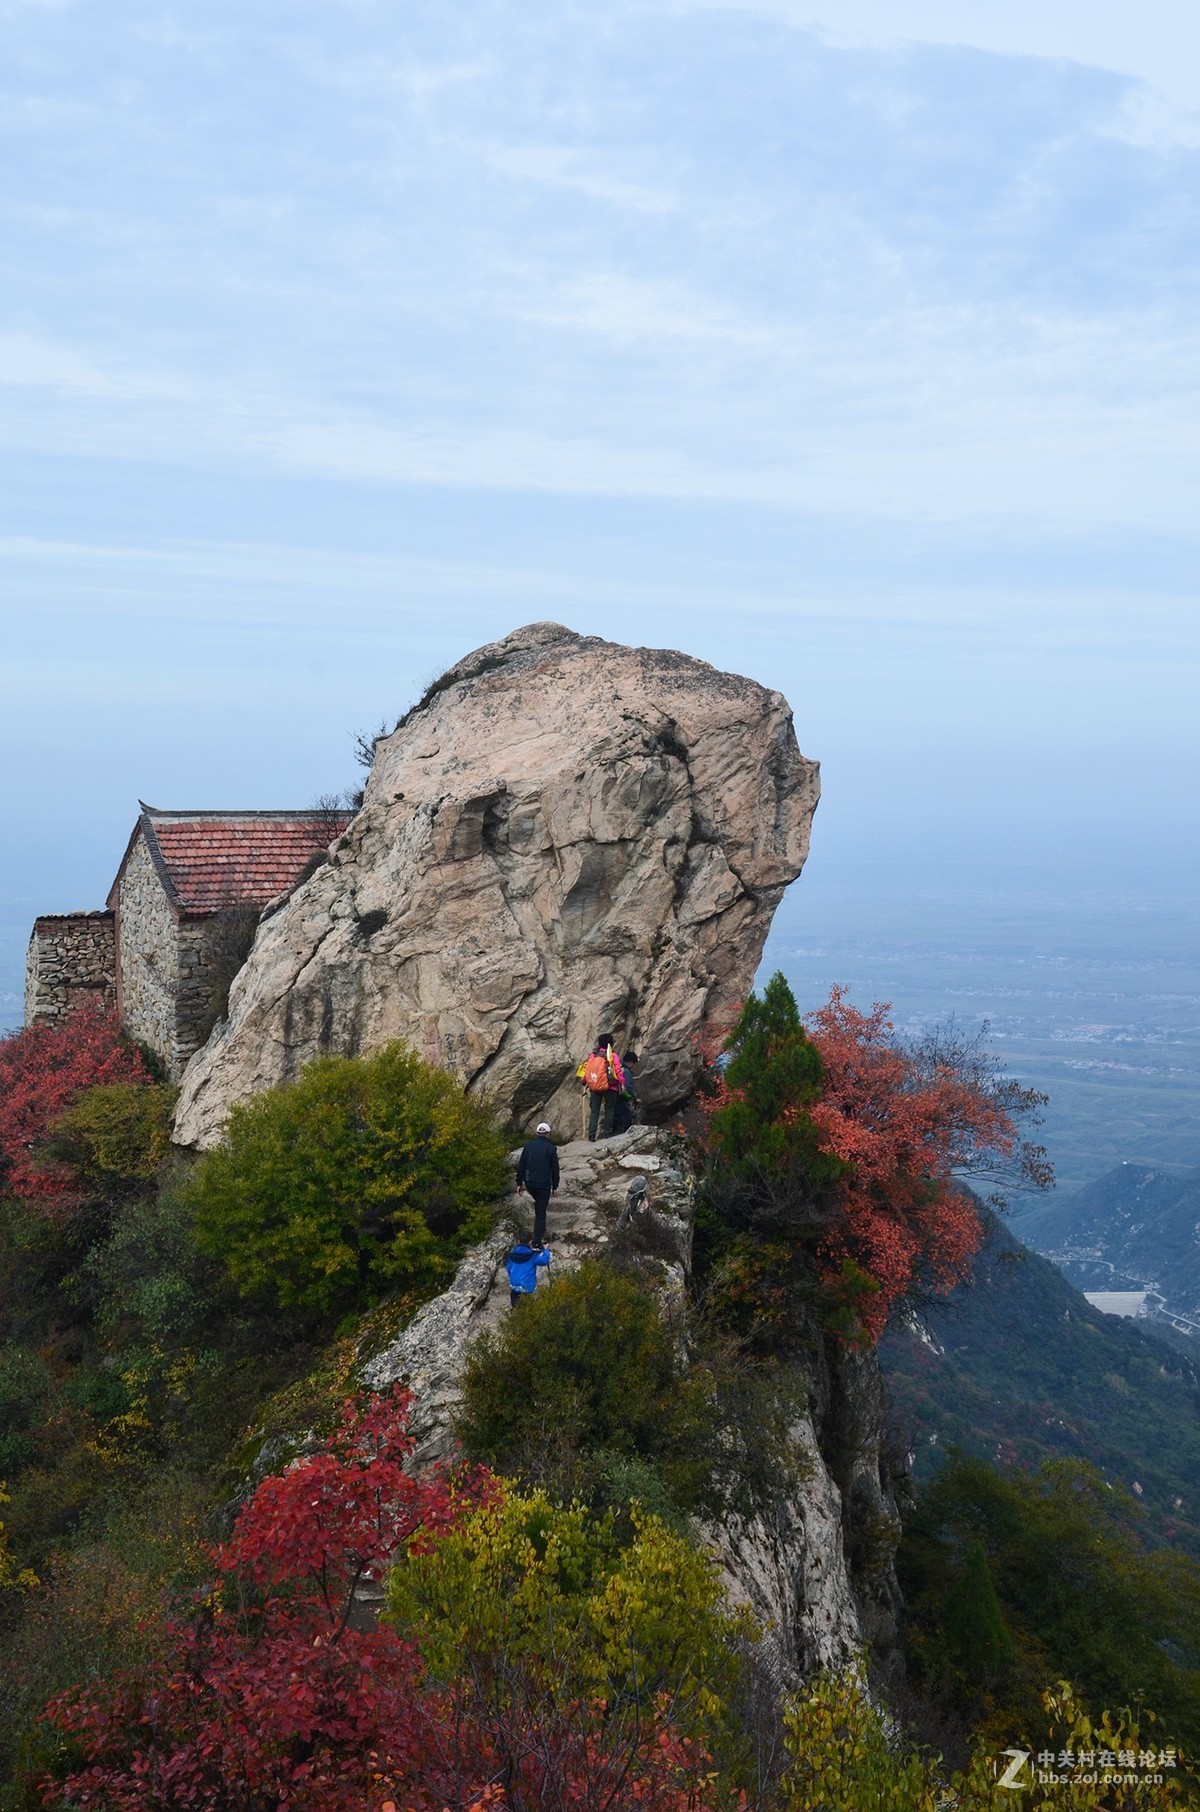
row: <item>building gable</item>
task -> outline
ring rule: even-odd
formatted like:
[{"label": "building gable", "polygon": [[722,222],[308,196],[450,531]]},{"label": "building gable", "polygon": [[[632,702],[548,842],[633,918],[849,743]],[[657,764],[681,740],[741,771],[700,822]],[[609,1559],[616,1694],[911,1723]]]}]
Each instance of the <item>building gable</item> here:
[{"label": "building gable", "polygon": [[297,884],[308,862],[344,831],[352,816],[350,812],[304,811],[233,811],[163,810],[142,804],[141,813],[109,894],[109,907],[118,907],[122,880],[139,839],[143,841],[174,917],[206,917],[238,903],[260,908]]},{"label": "building gable", "polygon": [[143,805],[109,897],[116,919],[117,1008],[128,1031],[157,1052],[174,1080],[224,1011],[229,985],[251,942],[261,908],[299,882],[307,867],[348,824],[351,814],[320,811],[170,811]]},{"label": "building gable", "polygon": [[258,915],[269,902],[298,885],[307,869],[348,826],[353,813],[323,809],[262,811],[165,810],[140,803],[140,813],[109,892],[106,912],[43,916],[36,922],[27,957],[26,1014],[28,1021],[59,1018],[86,996],[115,1007],[128,1033],[157,1052],[174,1080],[224,1009],[230,982],[251,941]]}]

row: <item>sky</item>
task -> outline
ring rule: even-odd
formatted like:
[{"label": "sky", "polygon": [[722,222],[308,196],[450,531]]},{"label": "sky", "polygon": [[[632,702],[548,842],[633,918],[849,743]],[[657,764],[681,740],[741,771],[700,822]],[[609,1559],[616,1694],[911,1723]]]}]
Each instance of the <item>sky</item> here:
[{"label": "sky", "polygon": [[33,914],[102,904],[141,799],[160,806],[291,806],[354,782],[353,734],[398,716],[433,674],[472,647],[541,617],[620,640],[675,646],[782,688],[825,784],[805,888],[864,887],[886,919],[894,877],[986,873],[992,896],[1103,887],[1173,902],[1197,896],[1197,453],[1200,446],[1200,22],[1187,0],[611,0],[603,7],[564,0],[187,0],[0,0],[0,839],[0,1022],[14,1014]]}]

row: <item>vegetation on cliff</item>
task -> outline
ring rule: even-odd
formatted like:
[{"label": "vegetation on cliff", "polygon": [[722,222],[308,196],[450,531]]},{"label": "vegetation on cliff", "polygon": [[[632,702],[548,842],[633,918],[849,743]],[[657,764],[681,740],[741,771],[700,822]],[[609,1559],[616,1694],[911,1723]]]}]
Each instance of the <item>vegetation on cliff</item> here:
[{"label": "vegetation on cliff", "polygon": [[633,1498],[671,1517],[711,1502],[720,1426],[709,1372],[686,1362],[677,1328],[670,1324],[657,1293],[634,1277],[599,1260],[588,1260],[534,1296],[496,1335],[482,1334],[470,1352],[463,1380],[463,1404],[455,1429],[466,1455],[530,1486],[547,1487],[558,1501],[623,1507]]},{"label": "vegetation on cliff", "polygon": [[776,973],[760,997],[749,997],[710,1076],[703,1202],[699,1224],[710,1291],[754,1345],[786,1348],[815,1318],[850,1338],[877,1342],[896,1306],[923,1295],[944,1293],[965,1276],[984,1233],[976,1205],[956,1181],[967,1174],[1041,1187],[1051,1176],[1042,1148],[1020,1138],[1020,1122],[1035,1116],[1042,1098],[998,1075],[975,1044],[942,1034],[910,1048],[898,1038],[884,1006],[864,1015],[839,991],[805,1025],[785,977]]},{"label": "vegetation on cliff", "polygon": [[1158,1326],[1099,1313],[1045,1259],[1018,1244],[1002,1224],[993,1222],[969,1283],[945,1299],[923,1304],[917,1318],[900,1318],[881,1342],[880,1360],[919,1486],[935,1476],[949,1445],[971,1456],[1030,1471],[1057,1460],[1087,1460],[1137,1504],[1149,1538],[1200,1553],[1200,1359],[1183,1336],[1170,1346],[1158,1337]]},{"label": "vegetation on cliff", "polygon": [[[156,1812],[279,1808],[650,1808],[652,1812],[932,1812],[950,1790],[965,1812],[1015,1805],[1097,1806],[1085,1786],[1011,1796],[970,1740],[1140,1749],[1151,1727],[1120,1715],[1093,1731],[1079,1703],[1046,1683],[1072,1677],[1089,1705],[1158,1702],[1155,1745],[1191,1743],[1200,1590],[1190,1561],[1159,1558],[1098,1485],[950,1472],[915,1509],[904,1553],[915,1675],[966,1773],[903,1745],[851,1674],[780,1704],[746,1620],[728,1611],[691,1517],[720,1515],[740,1483],[760,1508],[803,1460],[787,1446],[802,1358],[820,1348],[861,1351],[895,1308],[959,1276],[976,1241],[975,1209],[950,1186],[960,1164],[1037,1167],[1016,1120],[1035,1106],[959,1046],[905,1050],[881,1013],[857,1015],[839,995],[806,1026],[781,981],[745,1006],[707,1105],[697,1292],[669,1315],[654,1288],[655,1260],[626,1252],[555,1283],[473,1353],[460,1428],[473,1469],[412,1478],[403,1398],[334,1400],[363,1328],[348,1312],[386,1296],[375,1313],[397,1320],[437,1289],[506,1173],[485,1112],[406,1052],[320,1063],[241,1112],[224,1147],[190,1167],[163,1148],[168,1097],[112,1027],[72,1028],[0,1050],[20,1112],[0,1117],[0,1476],[9,1476],[0,1555],[0,1729],[8,1808]],[[263,1447],[264,1403],[284,1386],[307,1439]],[[1186,1771],[1126,1797],[1141,1808],[1174,1803]],[[1078,1574],[1093,1594],[1081,1618],[1060,1585]],[[386,1591],[387,1617],[375,1623],[362,1596]]]},{"label": "vegetation on cliff", "polygon": [[449,1280],[457,1257],[490,1226],[490,1205],[507,1181],[505,1146],[492,1114],[449,1077],[397,1043],[367,1058],[329,1057],[312,1062],[299,1078],[233,1108],[224,1142],[201,1157],[186,1187],[198,1246],[223,1266],[240,1293],[319,1315],[367,1306],[387,1291],[414,1290],[426,1295]]},{"label": "vegetation on cliff", "polygon": [[1086,1702],[1095,1705],[1137,1700],[1154,1708],[1174,1741],[1194,1757],[1200,1753],[1200,1571],[1191,1557],[1143,1542],[1144,1520],[1135,1501],[1080,1461],[1053,1461],[1034,1474],[1000,1471],[980,1460],[956,1457],[944,1466],[912,1509],[900,1555],[901,1579],[910,1610],[908,1647],[911,1671],[930,1697],[968,1728],[983,1728],[1001,1745],[1021,1734],[1049,1741],[1039,1714],[1041,1690],[1050,1676],[1068,1678]]},{"label": "vegetation on cliff", "polygon": [[[162,1155],[163,1093],[155,1090],[143,1055],[122,1033],[116,1017],[84,1004],[57,1025],[35,1024],[0,1039],[0,1187],[6,1197],[38,1203],[45,1215],[62,1222],[85,1206],[110,1205],[114,1187],[151,1177]],[[71,1163],[71,1142],[80,1145],[82,1162]],[[122,1108],[132,1124],[122,1124]]]}]

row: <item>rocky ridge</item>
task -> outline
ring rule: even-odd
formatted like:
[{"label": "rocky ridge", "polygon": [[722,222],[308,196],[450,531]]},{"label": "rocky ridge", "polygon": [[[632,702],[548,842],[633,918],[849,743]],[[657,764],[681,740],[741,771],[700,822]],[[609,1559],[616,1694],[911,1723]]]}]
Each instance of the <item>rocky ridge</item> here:
[{"label": "rocky ridge", "polygon": [[320,1053],[358,1054],[402,1038],[522,1124],[577,1111],[573,1071],[601,1028],[645,1053],[639,1088],[650,1115],[663,1115],[690,1093],[700,1044],[719,1028],[751,986],[775,906],[804,863],[818,791],[817,765],[800,755],[786,701],[776,692],[673,651],[627,648],[540,622],[477,651],[448,671],[377,749],[361,810],[314,873],[267,913],[230,997],[229,1016],[186,1068],[175,1138],[201,1148],[218,1140],[232,1105],[293,1076]]},{"label": "rocky ridge", "polygon": [[[448,1290],[422,1307],[396,1341],[368,1360],[361,1374],[363,1385],[376,1390],[401,1380],[415,1393],[411,1426],[417,1438],[416,1462],[426,1464],[444,1458],[452,1447],[451,1422],[460,1397],[459,1383],[467,1346],[481,1332],[498,1327],[510,1311],[509,1286],[503,1260],[517,1237],[528,1236],[531,1218],[527,1197],[518,1196],[515,1187],[499,1205],[494,1233],[464,1257]],[[671,1294],[681,1293],[691,1254],[692,1190],[684,1146],[673,1134],[641,1126],[615,1138],[590,1143],[582,1139],[559,1147],[561,1183],[549,1210],[547,1241],[553,1255],[551,1268],[557,1275],[606,1250],[627,1202],[634,1178],[643,1177],[654,1186],[641,1213],[652,1215],[665,1237],[664,1285]]]},{"label": "rocky ridge", "polygon": [[[897,1595],[890,1564],[898,1528],[895,1509],[879,1466],[879,1372],[872,1354],[814,1359],[805,1406],[797,1410],[788,1443],[802,1458],[787,1486],[754,1514],[702,1529],[733,1602],[747,1605],[766,1629],[778,1674],[787,1681],[845,1662],[870,1638],[885,1661],[894,1650]],[[636,1177],[646,1178],[647,1192],[631,1213],[654,1222],[655,1271],[668,1298],[681,1295],[690,1268],[694,1188],[684,1141],[660,1128],[638,1127],[629,1133],[593,1144],[580,1140],[560,1146],[561,1186],[549,1209],[548,1238],[557,1272],[609,1251]],[[463,1258],[451,1288],[422,1308],[399,1337],[361,1366],[361,1383],[376,1390],[400,1381],[413,1391],[418,1465],[442,1459],[453,1451],[452,1426],[466,1352],[480,1332],[498,1327],[511,1309],[503,1259],[515,1235],[527,1230],[528,1208],[515,1192],[500,1205],[495,1232]]]}]

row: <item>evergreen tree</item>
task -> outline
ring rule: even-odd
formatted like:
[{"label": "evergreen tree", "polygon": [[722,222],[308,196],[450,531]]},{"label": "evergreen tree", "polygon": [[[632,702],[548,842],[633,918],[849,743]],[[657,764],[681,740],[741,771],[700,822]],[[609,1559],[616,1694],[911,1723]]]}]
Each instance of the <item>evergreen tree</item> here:
[{"label": "evergreen tree", "polygon": [[1012,1642],[1005,1625],[985,1549],[977,1539],[968,1546],[961,1576],[947,1597],[944,1613],[944,1627],[947,1644],[972,1685],[988,1688],[997,1680],[1012,1656]]}]

